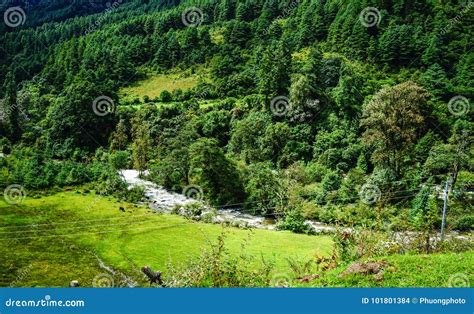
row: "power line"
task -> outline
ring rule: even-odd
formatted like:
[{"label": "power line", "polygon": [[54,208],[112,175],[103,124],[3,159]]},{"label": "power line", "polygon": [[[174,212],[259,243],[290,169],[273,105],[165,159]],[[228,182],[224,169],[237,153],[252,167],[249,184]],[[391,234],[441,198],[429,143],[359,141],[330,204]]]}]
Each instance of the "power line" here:
[{"label": "power line", "polygon": [[93,228],[105,226],[117,226],[128,225],[143,222],[148,222],[152,220],[131,220],[131,221],[123,223],[113,224],[91,224],[87,225],[79,226],[68,227],[55,229],[31,230],[18,230],[14,231],[0,232],[0,236],[3,234],[9,234],[24,233],[37,232],[41,232],[59,230],[65,230],[78,229],[90,227]]},{"label": "power line", "polygon": [[[119,230],[92,232],[81,233],[69,234],[64,234],[46,235],[32,236],[26,237],[8,238],[0,238],[0,241],[5,240],[13,240],[34,239],[45,238],[56,237],[69,236],[88,235],[103,234],[117,232],[122,232],[126,230]],[[153,228],[140,228],[128,229],[125,231],[147,230],[153,230],[166,229],[179,226],[182,225],[188,224],[190,222],[185,222],[166,226],[162,226]]]},{"label": "power line", "polygon": [[[12,225],[4,226],[0,226],[0,228],[35,228],[39,226],[48,226],[65,225],[81,223],[89,223],[95,221],[109,221],[117,219],[119,220],[128,217],[108,217],[110,218],[94,219],[88,219],[75,221],[51,223],[25,225],[11,226]],[[258,207],[241,210],[234,210],[229,206],[236,205],[245,205],[251,203],[261,202],[259,201],[255,201],[251,202],[246,202],[222,205],[216,208],[217,211],[222,210],[232,210],[239,214],[249,213],[254,214],[256,210],[266,210],[279,208],[278,206],[270,207]],[[347,201],[361,199],[361,195],[356,197],[348,198],[341,197],[329,200],[325,202],[314,202],[318,205],[321,206],[338,201]],[[25,231],[19,230],[8,232],[0,232],[0,234],[18,233],[25,232],[41,232],[45,230],[29,230]],[[253,217],[256,218],[274,217],[276,216],[283,215],[278,213],[273,213],[269,214],[261,214]],[[88,224],[90,225],[67,227],[69,228],[62,228],[62,230],[101,226],[104,225],[98,225]],[[421,188],[393,191],[390,193],[413,192],[420,190]],[[397,197],[385,198],[385,200],[397,199],[410,197],[417,194],[415,193]],[[146,214],[133,216],[133,218],[148,216],[150,216],[150,212]],[[337,192],[340,190],[333,190],[332,191],[328,191],[325,193]],[[394,182],[404,182],[410,180],[402,180],[400,181],[391,181]],[[124,225],[132,223],[128,222],[123,224],[115,224],[118,225]],[[267,200],[269,199],[261,201],[262,202],[269,201]],[[429,186],[438,186],[433,184]],[[156,210],[151,208],[151,210]]]}]

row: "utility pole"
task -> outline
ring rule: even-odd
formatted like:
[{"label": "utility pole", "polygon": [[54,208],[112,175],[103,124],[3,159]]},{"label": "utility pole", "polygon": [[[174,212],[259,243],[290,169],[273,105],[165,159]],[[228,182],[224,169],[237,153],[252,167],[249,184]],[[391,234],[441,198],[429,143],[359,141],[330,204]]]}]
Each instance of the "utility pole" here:
[{"label": "utility pole", "polygon": [[452,177],[446,180],[446,182],[444,192],[444,202],[442,216],[441,235],[441,241],[445,240],[444,239],[444,232],[446,221],[446,212],[448,205],[448,195]]}]

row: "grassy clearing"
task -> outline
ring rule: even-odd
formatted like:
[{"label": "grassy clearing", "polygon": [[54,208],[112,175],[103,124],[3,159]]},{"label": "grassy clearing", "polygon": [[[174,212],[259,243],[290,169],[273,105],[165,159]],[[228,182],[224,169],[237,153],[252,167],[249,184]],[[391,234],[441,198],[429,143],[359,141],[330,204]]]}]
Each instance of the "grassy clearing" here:
[{"label": "grassy clearing", "polygon": [[[149,265],[166,273],[166,266],[168,262],[180,264],[197,255],[208,246],[206,241],[214,241],[222,231],[222,226],[189,221],[179,216],[157,214],[143,207],[118,202],[111,198],[98,197],[92,194],[83,194],[72,192],[64,192],[35,199],[27,198],[21,205],[11,206],[2,201],[0,205],[0,266],[1,270],[0,286],[7,286],[13,283],[16,286],[67,286],[71,280],[79,280],[83,286],[90,286],[94,277],[105,271],[100,268],[96,256],[100,257],[106,264],[123,273],[136,278],[141,278],[138,269],[145,265]],[[299,235],[288,232],[278,232],[262,230],[244,230],[229,228],[227,239],[228,248],[234,254],[240,254],[242,243],[246,242],[245,253],[275,261],[277,272],[288,271],[287,257],[302,258],[309,258],[317,254],[328,254],[331,249],[331,240],[327,237]]]},{"label": "grassy clearing", "polygon": [[197,85],[199,78],[197,75],[183,76],[183,74],[160,74],[158,75],[154,75],[147,79],[136,83],[134,85],[121,89],[120,93],[123,97],[138,98],[142,100],[144,96],[148,96],[152,99],[159,96],[165,90],[171,92],[178,89],[187,90]]}]

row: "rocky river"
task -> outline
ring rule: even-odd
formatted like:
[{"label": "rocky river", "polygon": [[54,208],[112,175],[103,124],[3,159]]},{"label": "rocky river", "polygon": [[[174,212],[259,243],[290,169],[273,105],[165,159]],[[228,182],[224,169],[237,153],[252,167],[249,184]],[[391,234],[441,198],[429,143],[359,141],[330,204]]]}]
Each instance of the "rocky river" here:
[{"label": "rocky river", "polygon": [[[149,207],[154,210],[165,213],[171,213],[173,208],[196,202],[196,199],[191,198],[179,193],[171,192],[161,187],[150,181],[139,178],[139,172],[135,170],[122,170],[120,173],[124,180],[130,187],[139,186],[143,187]],[[244,226],[254,228],[272,230],[276,230],[276,221],[271,218],[261,216],[253,215],[243,212],[238,208],[227,208],[225,209],[218,209],[213,216],[211,222],[220,223],[226,222],[232,225]],[[336,231],[336,227],[325,224],[317,221],[307,220],[306,223],[317,233],[328,233]],[[409,242],[418,235],[414,232],[406,232],[395,232],[391,234],[391,238],[397,243]],[[455,238],[470,241],[472,240],[472,233],[462,235],[457,232],[450,232],[446,238]],[[433,241],[436,242],[440,240],[440,234],[433,236]],[[344,228],[345,231],[351,232],[351,228]]]},{"label": "rocky river", "polygon": [[[168,191],[152,182],[140,178],[137,170],[122,170],[121,174],[124,180],[128,183],[130,187],[137,186],[142,186],[145,190],[145,194],[149,208],[162,212],[169,213],[177,206],[182,206],[196,201],[196,200],[181,194]],[[267,217],[253,215],[240,211],[239,208],[227,208],[225,209],[218,209],[213,218],[213,222],[219,223],[222,222],[255,228],[273,230],[276,228],[276,223],[274,219]],[[333,229],[333,227],[323,225],[323,224],[308,221],[308,223],[318,230],[324,230]]]}]

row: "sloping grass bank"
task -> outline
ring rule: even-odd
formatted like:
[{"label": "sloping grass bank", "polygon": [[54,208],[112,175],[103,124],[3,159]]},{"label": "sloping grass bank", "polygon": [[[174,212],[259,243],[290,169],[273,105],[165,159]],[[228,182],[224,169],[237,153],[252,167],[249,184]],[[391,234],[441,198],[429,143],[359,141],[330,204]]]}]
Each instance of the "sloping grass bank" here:
[{"label": "sloping grass bank", "polygon": [[[167,263],[181,264],[198,255],[222,233],[222,226],[190,221],[179,216],[158,214],[146,208],[117,201],[111,198],[73,192],[63,192],[57,194],[35,198],[27,197],[20,205],[10,205],[1,200],[0,205],[0,270],[0,286],[68,286],[71,280],[79,280],[82,286],[91,286],[95,276],[105,272],[99,265],[99,258],[118,273],[122,273],[138,280],[140,284],[145,284],[139,270],[143,265],[149,265],[154,269],[160,269],[166,275]],[[300,235],[287,232],[279,232],[263,230],[246,230],[227,228],[226,245],[232,254],[246,253],[255,256],[257,261],[260,257],[275,262],[275,272],[288,272],[287,258],[309,259],[316,254],[325,255],[331,251],[331,241],[329,237]]]}]

